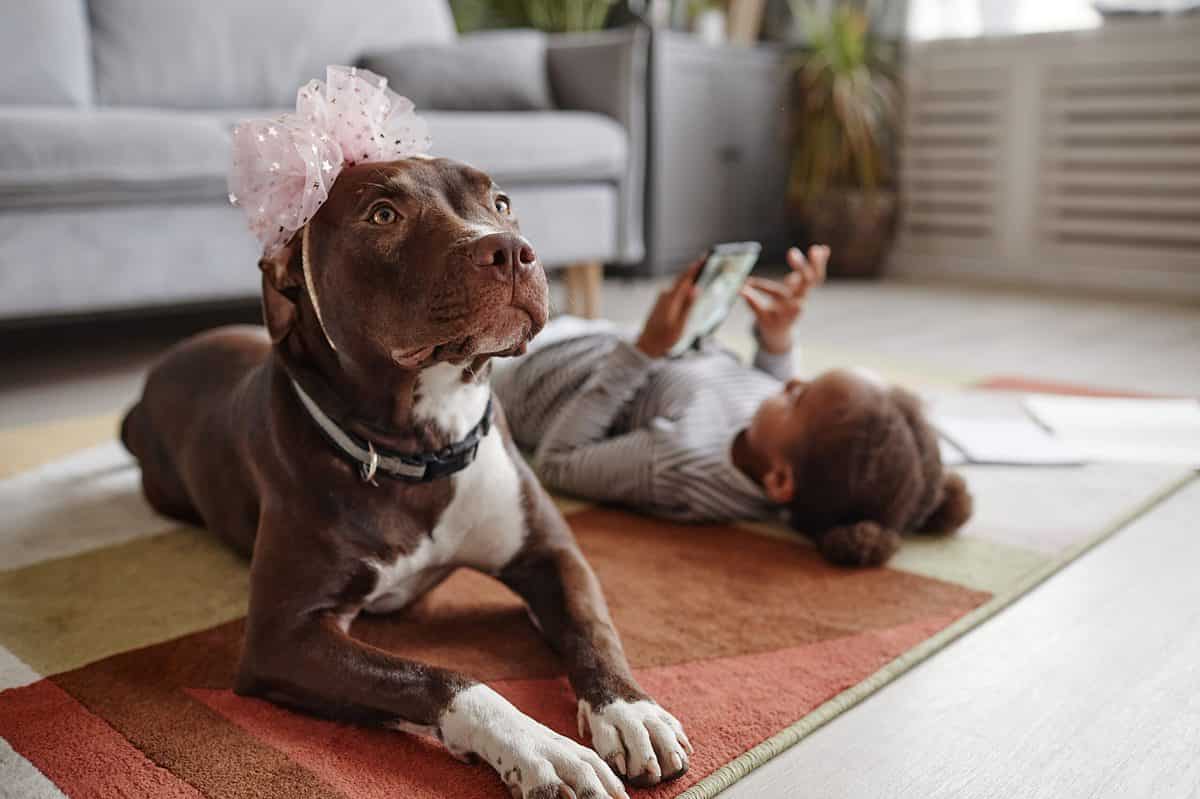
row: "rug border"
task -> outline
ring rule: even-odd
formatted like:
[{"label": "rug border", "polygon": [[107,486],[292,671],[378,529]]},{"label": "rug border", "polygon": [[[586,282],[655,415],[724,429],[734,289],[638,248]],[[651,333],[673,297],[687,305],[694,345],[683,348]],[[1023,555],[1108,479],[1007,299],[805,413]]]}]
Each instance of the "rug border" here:
[{"label": "rug border", "polygon": [[674,799],[712,799],[722,791],[734,785],[753,771],[789,749],[814,732],[1005,608],[1091,549],[1108,539],[1195,481],[1200,481],[1200,473],[1188,470],[1115,520],[1097,535],[1065,550],[1025,576],[1007,593],[998,595],[898,657],[867,678],[846,689],[787,727],[716,770],[680,794]]}]

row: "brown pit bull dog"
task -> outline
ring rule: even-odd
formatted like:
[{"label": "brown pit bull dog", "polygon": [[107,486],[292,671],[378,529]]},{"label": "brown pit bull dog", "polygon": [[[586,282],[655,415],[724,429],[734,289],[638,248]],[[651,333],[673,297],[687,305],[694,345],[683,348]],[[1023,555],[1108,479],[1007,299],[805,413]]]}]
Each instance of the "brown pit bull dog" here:
[{"label": "brown pit bull dog", "polygon": [[[520,353],[547,320],[547,286],[544,271],[519,229],[510,202],[485,173],[450,160],[423,157],[346,167],[319,212],[277,254],[260,262],[267,337],[254,328],[222,328],[188,339],[169,351],[148,377],[143,396],[123,422],[122,439],[141,464],[144,495],[163,514],[201,523],[252,560],[249,615],[236,690],[323,716],[434,735],[457,757],[479,756],[498,772],[515,797],[625,797],[617,772],[635,785],[652,785],[685,773],[691,748],[679,722],[647,696],[634,680],[596,580],[560,514],[517,452],[489,387],[490,358]],[[577,698],[580,736],[590,736],[595,753],[526,716],[496,692],[465,675],[413,662],[356,640],[347,631],[359,612],[393,612],[410,604],[462,565],[493,575],[525,599],[532,622],[564,659]]]}]

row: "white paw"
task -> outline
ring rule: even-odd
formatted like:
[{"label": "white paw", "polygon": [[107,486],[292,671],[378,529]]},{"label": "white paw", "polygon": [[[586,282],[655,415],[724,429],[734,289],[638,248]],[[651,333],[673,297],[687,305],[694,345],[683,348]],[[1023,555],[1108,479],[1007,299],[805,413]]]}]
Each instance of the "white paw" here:
[{"label": "white paw", "polygon": [[439,725],[443,741],[452,754],[461,758],[474,755],[485,761],[497,771],[512,795],[518,799],[555,799],[573,796],[581,799],[629,799],[620,780],[595,752],[529,718],[496,692],[484,685],[475,685],[459,693],[442,716]]},{"label": "white paw", "polygon": [[579,700],[578,717],[580,736],[586,739],[590,736],[593,748],[617,773],[639,786],[653,785],[682,775],[688,768],[688,756],[694,751],[679,721],[657,704],[648,700],[629,702],[619,699],[595,710],[586,700]]}]

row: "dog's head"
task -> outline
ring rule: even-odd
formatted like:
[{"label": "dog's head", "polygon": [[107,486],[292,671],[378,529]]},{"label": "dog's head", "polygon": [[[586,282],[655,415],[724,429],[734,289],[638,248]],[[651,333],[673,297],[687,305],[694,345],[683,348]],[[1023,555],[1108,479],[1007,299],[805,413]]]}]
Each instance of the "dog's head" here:
[{"label": "dog's head", "polygon": [[546,276],[531,244],[521,236],[513,203],[485,172],[449,159],[420,157],[384,163],[366,163],[344,168],[318,212],[283,249],[263,260],[265,316],[272,338],[279,343],[298,325],[316,325],[338,355],[366,368],[389,364],[411,370],[442,361],[459,362],[518,353],[545,324],[548,312]]}]

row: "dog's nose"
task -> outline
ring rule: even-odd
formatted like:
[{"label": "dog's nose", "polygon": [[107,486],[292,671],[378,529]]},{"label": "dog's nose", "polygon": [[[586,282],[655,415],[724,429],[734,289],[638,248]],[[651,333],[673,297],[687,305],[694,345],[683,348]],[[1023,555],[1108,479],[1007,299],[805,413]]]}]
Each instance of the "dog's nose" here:
[{"label": "dog's nose", "polygon": [[492,233],[481,238],[475,243],[474,256],[474,265],[482,267],[494,267],[505,272],[520,268],[527,268],[536,261],[536,255],[530,243],[522,237],[511,233]]}]

